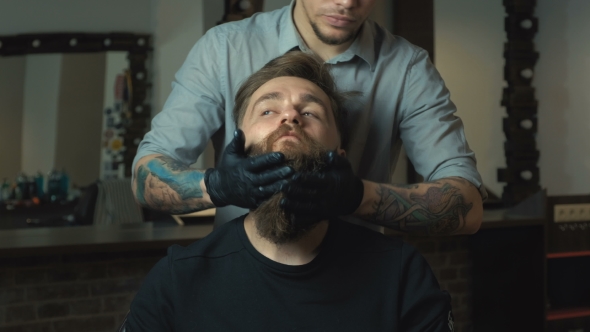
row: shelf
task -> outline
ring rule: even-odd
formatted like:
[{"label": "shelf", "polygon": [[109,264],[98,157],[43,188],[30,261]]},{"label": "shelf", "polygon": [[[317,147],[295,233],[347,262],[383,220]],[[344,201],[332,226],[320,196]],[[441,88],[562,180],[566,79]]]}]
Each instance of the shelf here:
[{"label": "shelf", "polygon": [[590,316],[590,307],[584,307],[580,308],[563,309],[555,310],[548,310],[546,320],[548,321],[566,319],[576,318]]},{"label": "shelf", "polygon": [[586,256],[590,256],[590,251],[574,251],[572,252],[564,252],[552,253],[548,253],[547,256],[548,259],[559,258],[581,257]]}]

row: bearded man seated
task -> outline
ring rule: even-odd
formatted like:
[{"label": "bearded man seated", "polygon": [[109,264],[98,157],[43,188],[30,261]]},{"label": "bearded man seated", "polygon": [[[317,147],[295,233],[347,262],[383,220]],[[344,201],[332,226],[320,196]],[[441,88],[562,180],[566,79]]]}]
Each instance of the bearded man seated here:
[{"label": "bearded man seated", "polygon": [[[397,239],[337,219],[327,220],[319,216],[296,216],[284,209],[283,191],[290,189],[287,182],[278,192],[258,208],[215,229],[211,234],[187,247],[172,246],[165,257],[150,272],[132,303],[125,325],[131,331],[441,331],[452,331],[452,317],[449,294],[441,290],[427,262],[414,248]],[[339,163],[347,163],[342,143],[346,135],[344,128],[343,96],[338,92],[326,66],[312,56],[299,52],[291,52],[273,60],[245,81],[235,98],[234,119],[240,130],[226,151],[243,149],[251,156],[272,152],[283,152],[288,164],[297,172],[294,179],[326,167],[339,167]]]}]

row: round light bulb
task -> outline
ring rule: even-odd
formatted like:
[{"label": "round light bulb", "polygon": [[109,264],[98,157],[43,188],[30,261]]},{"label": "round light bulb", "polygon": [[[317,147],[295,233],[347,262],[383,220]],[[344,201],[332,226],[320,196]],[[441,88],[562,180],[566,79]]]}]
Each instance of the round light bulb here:
[{"label": "round light bulb", "polygon": [[531,180],[533,176],[533,173],[531,171],[527,170],[520,172],[520,174],[521,178],[527,181]]},{"label": "round light bulb", "polygon": [[521,20],[520,26],[525,29],[529,29],[532,28],[533,24],[533,23],[530,19],[526,19],[522,21]]},{"label": "round light bulb", "polygon": [[525,119],[520,122],[520,127],[526,130],[529,130],[533,128],[533,121],[529,119]]}]

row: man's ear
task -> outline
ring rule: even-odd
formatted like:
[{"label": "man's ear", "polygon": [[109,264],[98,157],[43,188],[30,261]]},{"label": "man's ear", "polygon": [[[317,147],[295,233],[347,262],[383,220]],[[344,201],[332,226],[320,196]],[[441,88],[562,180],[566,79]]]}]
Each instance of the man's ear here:
[{"label": "man's ear", "polygon": [[339,148],[335,151],[337,152],[339,156],[346,157],[346,151],[344,149],[340,148]]}]

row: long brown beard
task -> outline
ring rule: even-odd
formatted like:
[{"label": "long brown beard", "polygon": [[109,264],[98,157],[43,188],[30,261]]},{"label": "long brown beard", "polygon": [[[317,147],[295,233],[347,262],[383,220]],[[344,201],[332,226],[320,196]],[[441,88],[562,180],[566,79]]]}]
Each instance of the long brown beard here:
[{"label": "long brown beard", "polygon": [[[328,150],[320,144],[311,138],[298,126],[291,126],[287,124],[283,124],[276,130],[263,139],[261,142],[251,147],[249,154],[252,156],[272,152],[274,143],[282,136],[290,131],[295,132],[302,142],[296,143],[288,140],[281,142],[282,146],[280,150],[285,156],[285,164],[292,167],[297,172],[316,172],[322,170],[325,166],[325,161],[324,157]],[[275,194],[269,199],[261,204],[252,214],[254,217],[257,230],[260,236],[276,244],[282,244],[298,240],[311,230],[316,227],[319,221],[300,227],[295,226],[293,222],[295,216],[291,213],[285,212],[280,206],[280,201],[285,195],[281,192]]]}]

